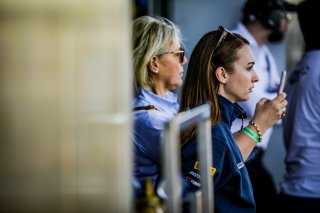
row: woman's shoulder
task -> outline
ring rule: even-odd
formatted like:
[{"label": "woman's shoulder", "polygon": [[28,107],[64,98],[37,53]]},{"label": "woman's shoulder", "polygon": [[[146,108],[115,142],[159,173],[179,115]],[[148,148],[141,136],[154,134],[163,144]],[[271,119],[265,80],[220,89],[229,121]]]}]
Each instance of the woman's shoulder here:
[{"label": "woman's shoulder", "polygon": [[218,135],[218,136],[225,132],[226,130],[224,126],[221,121],[217,122],[216,124],[212,125],[212,129],[211,127],[212,134]]},{"label": "woman's shoulder", "polygon": [[228,130],[228,129],[222,122],[218,122],[218,123],[212,126],[211,131],[212,136],[212,140],[219,142],[223,144],[227,144],[228,142],[229,135],[231,131],[232,130]]},{"label": "woman's shoulder", "polygon": [[135,125],[144,124],[142,125],[146,128],[159,129],[163,129],[164,124],[172,119],[173,117],[169,114],[165,112],[155,109],[151,109],[149,110],[140,110],[135,112],[134,115],[134,121]]}]

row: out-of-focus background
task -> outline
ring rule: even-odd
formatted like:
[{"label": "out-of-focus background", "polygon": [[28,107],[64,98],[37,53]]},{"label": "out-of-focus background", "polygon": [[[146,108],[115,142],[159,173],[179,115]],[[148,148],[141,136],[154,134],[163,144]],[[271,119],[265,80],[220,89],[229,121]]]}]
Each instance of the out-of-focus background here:
[{"label": "out-of-focus background", "polygon": [[[131,19],[144,14],[165,16],[180,26],[183,35],[188,57],[199,38],[205,33],[222,25],[231,29],[241,17],[241,8],[244,0],[134,0],[88,0],[1,0],[0,5],[0,212],[132,212],[132,167],[130,135],[132,124],[130,115],[132,95],[131,81],[132,77],[130,36],[131,32]],[[285,69],[289,70],[302,55],[303,43],[295,14],[285,41],[271,46],[280,70]],[[283,170],[284,149],[282,139],[282,128],[279,124],[275,129],[266,155],[264,159],[277,184],[281,181]],[[293,4],[299,0],[291,0]]]}]

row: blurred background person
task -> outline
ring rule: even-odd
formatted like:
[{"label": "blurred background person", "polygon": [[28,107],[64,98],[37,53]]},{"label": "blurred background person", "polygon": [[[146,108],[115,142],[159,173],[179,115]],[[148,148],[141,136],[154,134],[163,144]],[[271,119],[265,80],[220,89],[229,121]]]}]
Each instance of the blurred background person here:
[{"label": "blurred background person", "polygon": [[[257,103],[262,98],[272,99],[277,96],[279,81],[279,72],[276,62],[267,45],[268,43],[279,42],[283,40],[290,20],[288,10],[292,11],[296,8],[284,1],[278,0],[249,0],[244,3],[242,21],[237,23],[236,27],[232,31],[240,34],[249,40],[256,62],[254,66],[260,80],[256,85],[248,101],[238,103],[247,112],[247,119],[243,120],[245,125],[251,120]],[[277,190],[272,176],[263,163],[263,157],[269,143],[273,128],[271,127],[264,135],[261,143],[257,144],[253,154],[253,160],[246,162],[247,169],[251,180],[257,207],[257,212],[270,212],[276,204]],[[242,119],[237,119],[232,126],[232,131],[235,132],[239,131],[242,125]]]},{"label": "blurred background person", "polygon": [[304,212],[313,213],[320,212],[320,168],[319,164],[320,158],[320,43],[319,36],[314,32],[315,28],[313,24],[317,13],[320,7],[320,1],[314,0],[307,0],[299,4],[298,11],[298,18],[305,43],[305,52],[301,59],[293,69],[288,79],[285,90],[288,95],[288,105],[287,116],[283,122],[285,147],[287,151],[285,161],[286,169],[283,181],[280,187],[281,192],[280,199],[283,212],[287,212],[300,213]]},{"label": "blurred background person", "polygon": [[171,21],[163,17],[142,16],[133,21],[133,32],[132,36],[133,52],[134,78],[135,98],[133,104],[133,118],[134,126],[133,133],[134,155],[134,177],[140,182],[150,177],[155,185],[160,169],[161,158],[160,149],[161,135],[164,127],[164,123],[173,118],[179,110],[179,106],[177,102],[177,95],[171,91],[181,86],[183,81],[183,65],[187,63],[187,59],[184,55],[184,50],[181,46],[181,34],[179,28]]}]

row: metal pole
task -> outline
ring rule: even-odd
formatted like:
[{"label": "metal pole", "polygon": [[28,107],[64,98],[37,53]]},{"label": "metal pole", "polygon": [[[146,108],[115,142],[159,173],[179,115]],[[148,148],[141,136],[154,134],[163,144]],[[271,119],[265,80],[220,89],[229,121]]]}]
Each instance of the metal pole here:
[{"label": "metal pole", "polygon": [[179,114],[165,125],[163,146],[163,150],[164,174],[168,198],[166,202],[166,206],[169,213],[177,213],[181,212],[181,186],[180,175],[181,171],[180,169],[181,161],[179,148],[180,144],[180,140],[179,137],[180,131],[190,128],[197,125],[199,129],[197,151],[198,156],[200,156],[200,169],[201,181],[202,201],[201,209],[206,212],[213,212],[213,186],[211,178],[211,166],[212,162],[211,141],[210,114],[210,104],[205,104],[190,110]]},{"label": "metal pole", "polygon": [[202,212],[207,213],[212,213],[213,211],[213,206],[214,202],[213,195],[213,188],[211,170],[212,160],[212,156],[211,133],[211,128],[210,121],[206,120],[203,120],[203,121],[199,123],[199,132],[198,136],[197,153],[198,157],[199,155],[200,165],[201,188],[202,194]]},{"label": "metal pole", "polygon": [[165,126],[164,145],[164,157],[163,161],[165,162],[164,166],[165,188],[167,192],[167,196],[166,206],[168,213],[177,213],[181,212],[181,190],[182,188],[180,178],[180,172],[181,159],[178,151],[179,131],[179,126],[177,120],[173,120]]}]

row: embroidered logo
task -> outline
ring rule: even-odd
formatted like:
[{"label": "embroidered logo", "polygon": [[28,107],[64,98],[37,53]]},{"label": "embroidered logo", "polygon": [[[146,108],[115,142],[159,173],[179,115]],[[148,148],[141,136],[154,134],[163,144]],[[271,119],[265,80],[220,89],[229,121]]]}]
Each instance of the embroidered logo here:
[{"label": "embroidered logo", "polygon": [[197,181],[193,180],[191,177],[187,176],[186,179],[186,181],[197,187],[200,187],[202,185]]},{"label": "embroidered logo", "polygon": [[[200,162],[198,161],[196,161],[194,165],[194,169],[197,170],[201,169],[200,168]],[[214,175],[216,171],[216,168],[212,167],[210,167],[210,172],[211,176],[215,176]]]},{"label": "embroidered logo", "polygon": [[200,179],[200,174],[193,171],[190,171],[189,174],[196,178]]},{"label": "embroidered logo", "polygon": [[238,163],[237,164],[238,169],[240,169],[244,167],[244,163],[242,162]]}]

